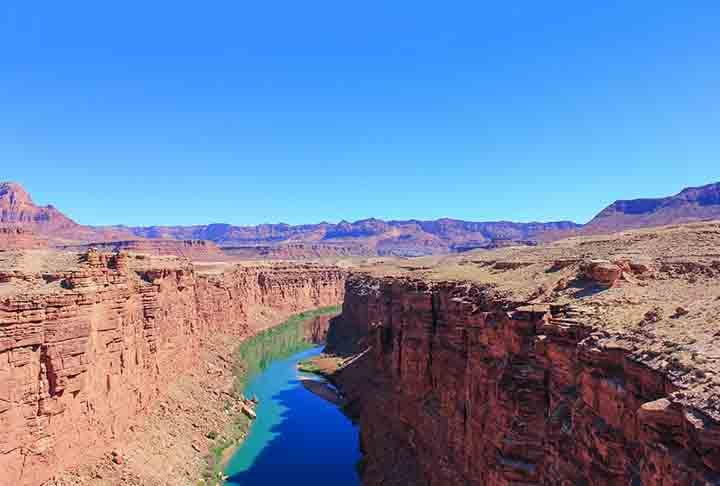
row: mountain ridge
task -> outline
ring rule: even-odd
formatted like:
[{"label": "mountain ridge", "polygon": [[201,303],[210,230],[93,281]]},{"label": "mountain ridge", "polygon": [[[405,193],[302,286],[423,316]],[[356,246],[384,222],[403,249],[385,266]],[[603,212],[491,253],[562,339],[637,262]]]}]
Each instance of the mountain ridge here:
[{"label": "mountain ridge", "polygon": [[626,200],[618,200],[611,204],[601,211],[582,228],[581,233],[588,234],[619,231],[638,228],[661,226],[720,218],[720,182],[694,187],[688,187],[683,189],[675,195],[657,198],[645,198]]},{"label": "mountain ridge", "polygon": [[[521,244],[532,245],[574,235],[608,233],[630,229],[720,218],[720,183],[686,188],[673,196],[614,201],[585,225],[564,221],[518,223],[510,221],[467,221],[453,218],[392,220],[366,218],[352,222],[343,220],[337,223],[300,224],[272,223],[245,226],[217,223],[203,225],[105,226],[83,226],[50,205],[37,207],[28,192],[17,182],[0,183],[0,226],[12,226],[48,239],[54,247],[108,241],[153,240],[203,240],[233,249],[234,254],[253,255],[302,255],[304,250],[309,256],[336,254],[365,256],[377,255],[417,256]],[[292,245],[292,249],[275,251],[270,248]]]}]

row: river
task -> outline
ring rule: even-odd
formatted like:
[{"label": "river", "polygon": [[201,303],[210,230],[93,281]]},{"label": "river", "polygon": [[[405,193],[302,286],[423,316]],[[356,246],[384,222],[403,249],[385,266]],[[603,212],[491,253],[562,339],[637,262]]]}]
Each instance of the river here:
[{"label": "river", "polygon": [[355,467],[360,458],[358,434],[357,429],[338,407],[313,394],[302,385],[299,378],[313,376],[297,372],[297,362],[319,354],[323,346],[316,346],[285,357],[278,358],[264,363],[261,371],[249,379],[244,388],[244,395],[258,398],[257,419],[252,425],[248,436],[227,463],[225,473],[229,478],[226,484],[237,486],[266,486],[292,484],[296,486],[313,485],[353,486],[360,484]]}]

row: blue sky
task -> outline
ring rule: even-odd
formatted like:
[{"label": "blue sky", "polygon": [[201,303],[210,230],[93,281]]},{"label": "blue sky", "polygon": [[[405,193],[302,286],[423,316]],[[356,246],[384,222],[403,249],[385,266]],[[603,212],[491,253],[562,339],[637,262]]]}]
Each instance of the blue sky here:
[{"label": "blue sky", "polygon": [[40,203],[52,203],[85,224],[301,223],[370,217],[540,220],[573,219],[582,223],[615,199],[669,195],[684,187],[720,180],[720,29],[719,1],[490,2],[284,1],[141,2],[35,1],[8,0],[0,4],[0,179],[21,181]]}]

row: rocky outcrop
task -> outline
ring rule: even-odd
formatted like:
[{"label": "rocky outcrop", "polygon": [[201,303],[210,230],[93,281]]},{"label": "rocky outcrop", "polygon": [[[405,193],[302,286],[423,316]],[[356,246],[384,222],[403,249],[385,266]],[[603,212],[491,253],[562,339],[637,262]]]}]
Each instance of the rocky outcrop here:
[{"label": "rocky outcrop", "polygon": [[23,187],[15,182],[0,183],[0,223],[16,225],[40,233],[61,232],[74,229],[80,226],[52,206],[37,206]]},{"label": "rocky outcrop", "polygon": [[623,273],[623,269],[622,266],[616,263],[605,260],[593,260],[583,263],[583,269],[585,278],[595,282],[602,287],[612,287],[619,281]]},{"label": "rocky outcrop", "polygon": [[[109,440],[122,436],[132,419],[142,414],[176,376],[196,364],[205,338],[216,333],[250,334],[293,313],[316,307],[338,304],[342,299],[345,274],[338,268],[308,265],[260,266],[236,267],[222,274],[202,275],[184,260],[131,259],[122,254],[113,256],[90,251],[76,269],[22,277],[11,272],[0,286],[0,462],[0,486],[38,485],[63,468],[81,462],[87,448],[102,448]],[[15,292],[15,287],[25,289],[32,280],[32,291]]]},{"label": "rocky outcrop", "polygon": [[[720,417],[715,406],[717,387],[687,371],[653,366],[654,353],[637,351],[643,344],[602,329],[596,321],[566,305],[539,304],[521,307],[488,285],[452,282],[430,282],[410,278],[358,276],[349,278],[342,318],[332,322],[329,350],[350,353],[365,350],[336,375],[351,401],[348,408],[356,413],[361,429],[363,484],[368,485],[529,485],[533,484],[588,485],[634,484],[647,486],[720,484]],[[597,269],[610,263],[597,262],[588,267],[604,282],[612,280],[606,271]],[[347,335],[354,343],[347,348]]]}]

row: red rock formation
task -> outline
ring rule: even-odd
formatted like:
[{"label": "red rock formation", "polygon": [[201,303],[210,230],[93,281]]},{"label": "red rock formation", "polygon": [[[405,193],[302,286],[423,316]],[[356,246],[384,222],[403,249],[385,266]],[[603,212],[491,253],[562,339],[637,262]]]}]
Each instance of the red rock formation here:
[{"label": "red rock formation", "polygon": [[[673,373],[655,371],[625,343],[573,316],[567,307],[544,305],[515,308],[488,288],[478,284],[434,283],[398,278],[353,277],[348,280],[342,319],[333,323],[346,328],[341,334],[360,336],[354,349],[370,348],[337,375],[353,401],[349,408],[359,413],[362,446],[365,456],[362,464],[364,485],[528,485],[535,484],[582,485],[641,484],[645,486],[720,484],[720,422],[706,409],[693,406],[674,382]],[[331,329],[331,341],[337,339],[337,329]]]},{"label": "red rock formation", "polygon": [[[103,447],[108,440],[122,435],[133,418],[141,414],[173,378],[196,363],[204,337],[217,332],[245,334],[287,315],[310,308],[337,304],[342,300],[344,273],[337,268],[308,265],[238,267],[224,274],[200,275],[189,263],[145,260],[132,261],[125,256],[89,252],[77,270],[24,276],[9,274],[0,285],[0,431],[0,486],[39,485],[62,468],[82,461],[86,449]],[[17,294],[14,286],[31,281],[37,283],[33,291]]]},{"label": "red rock formation", "polygon": [[80,226],[52,206],[46,206],[42,207],[35,205],[31,197],[19,184],[9,182],[0,184],[0,223],[17,225],[41,233],[64,231]]},{"label": "red rock formation", "polygon": [[623,273],[623,269],[621,265],[605,260],[592,260],[583,264],[585,277],[604,287],[611,287],[619,281]]},{"label": "red rock formation", "polygon": [[[11,182],[0,183],[0,225],[11,225],[32,233],[46,237],[54,242],[111,240],[132,238],[131,233],[121,229],[94,228],[78,224],[51,205],[43,206],[36,205],[29,194],[21,185]],[[20,246],[11,248],[25,248]]]}]

